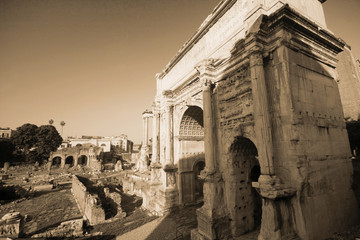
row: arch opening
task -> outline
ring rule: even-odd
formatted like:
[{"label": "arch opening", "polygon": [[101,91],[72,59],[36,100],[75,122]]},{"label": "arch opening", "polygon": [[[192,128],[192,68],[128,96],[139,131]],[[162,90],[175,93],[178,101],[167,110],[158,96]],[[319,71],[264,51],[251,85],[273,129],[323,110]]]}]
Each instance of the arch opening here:
[{"label": "arch opening", "polygon": [[204,136],[203,117],[203,111],[200,107],[196,106],[190,106],[185,112],[180,123],[179,134],[181,136]]},{"label": "arch opening", "polygon": [[84,166],[88,165],[87,164],[87,157],[85,155],[81,155],[78,159],[78,164]]},{"label": "arch opening", "polygon": [[195,200],[196,202],[200,202],[203,201],[203,196],[204,198],[203,191],[203,187],[204,181],[200,176],[201,171],[204,170],[205,166],[205,162],[203,161],[198,161],[194,166],[194,170],[193,168],[195,180]]},{"label": "arch opening", "polygon": [[204,156],[204,138],[203,110],[197,106],[189,106],[183,114],[180,122],[178,135],[179,133],[178,143],[180,156],[178,164],[179,168],[179,203],[184,204],[204,201],[203,200],[203,181],[199,178],[200,172],[205,167]]},{"label": "arch opening", "polygon": [[74,157],[72,156],[68,156],[67,158],[66,156],[65,162],[65,166],[72,167],[74,166]]},{"label": "arch opening", "polygon": [[232,228],[233,236],[239,236],[243,234],[254,230],[260,227],[261,223],[262,209],[262,199],[254,187],[252,187],[252,182],[257,182],[260,175],[261,171],[258,159],[258,151],[254,143],[250,139],[243,137],[236,137],[230,147],[230,151],[233,169],[233,182],[235,191],[234,193],[235,206],[231,216],[234,219]]},{"label": "arch opening", "polygon": [[59,156],[55,157],[52,159],[52,165],[51,166],[56,168],[60,168],[61,164],[61,157]]}]

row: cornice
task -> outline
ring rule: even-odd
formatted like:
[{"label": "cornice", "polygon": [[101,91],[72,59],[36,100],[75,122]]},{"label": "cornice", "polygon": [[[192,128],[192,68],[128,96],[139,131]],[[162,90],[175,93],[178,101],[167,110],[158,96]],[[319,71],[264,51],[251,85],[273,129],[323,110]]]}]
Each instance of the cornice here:
[{"label": "cornice", "polygon": [[217,6],[214,10],[207,18],[202,24],[195,34],[187,41],[173,58],[167,65],[164,70],[160,73],[158,73],[156,77],[159,79],[161,79],[178,63],[187,52],[191,50],[191,49],[209,30],[233,5],[237,0],[222,0]]}]

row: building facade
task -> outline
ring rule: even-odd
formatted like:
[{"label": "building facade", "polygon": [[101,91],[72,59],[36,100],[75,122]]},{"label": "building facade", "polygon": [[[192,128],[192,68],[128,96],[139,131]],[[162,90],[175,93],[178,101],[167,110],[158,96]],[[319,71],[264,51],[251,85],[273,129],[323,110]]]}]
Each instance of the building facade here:
[{"label": "building facade", "polygon": [[12,132],[12,131],[14,131],[9,128],[0,128],[0,138],[10,138],[12,134]]}]

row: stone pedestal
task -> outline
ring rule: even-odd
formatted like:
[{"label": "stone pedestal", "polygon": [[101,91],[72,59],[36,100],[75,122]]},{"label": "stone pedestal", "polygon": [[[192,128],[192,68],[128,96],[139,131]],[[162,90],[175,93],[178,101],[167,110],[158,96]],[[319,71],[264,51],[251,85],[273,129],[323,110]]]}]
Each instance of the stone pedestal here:
[{"label": "stone pedestal", "polygon": [[197,209],[197,216],[198,228],[191,233],[192,239],[226,239],[231,236],[230,227],[230,221],[226,216],[226,212],[225,205],[220,203],[224,203],[223,194],[223,183],[221,177],[216,173],[210,173],[202,172],[201,177],[205,180],[203,190],[204,188],[204,205],[199,209]]}]

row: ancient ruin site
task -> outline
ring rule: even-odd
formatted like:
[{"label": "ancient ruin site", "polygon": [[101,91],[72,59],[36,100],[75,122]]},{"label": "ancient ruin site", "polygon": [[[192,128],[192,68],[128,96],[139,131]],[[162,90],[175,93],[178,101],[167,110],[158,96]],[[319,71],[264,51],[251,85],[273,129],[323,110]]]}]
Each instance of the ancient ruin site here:
[{"label": "ancient ruin site", "polygon": [[85,136],[64,138],[65,121],[61,121],[61,135],[51,121],[46,125],[25,124],[13,130],[1,128],[0,239],[85,239],[156,240],[169,239],[216,240],[360,240],[360,61],[356,60],[348,43],[328,28],[323,8],[327,0],[221,0],[194,34],[184,44],[152,82],[156,92],[147,109],[140,109],[138,118],[142,120],[140,144],[135,144],[125,133],[114,137]]}]

